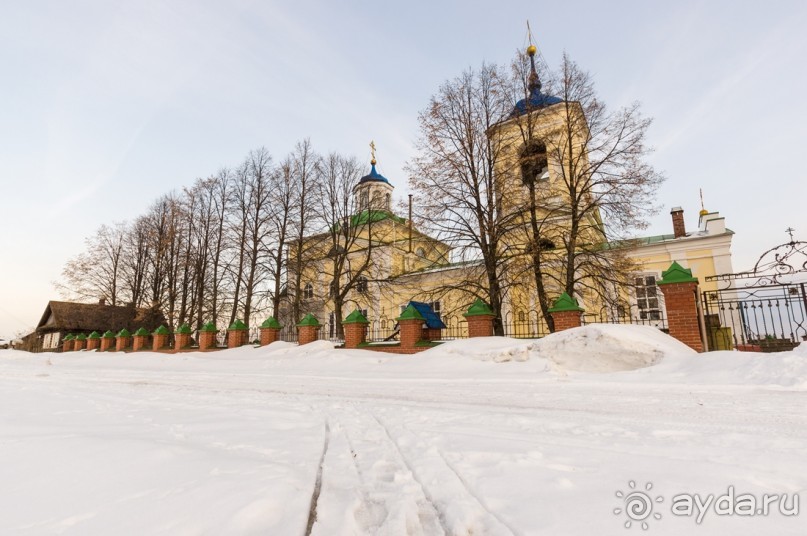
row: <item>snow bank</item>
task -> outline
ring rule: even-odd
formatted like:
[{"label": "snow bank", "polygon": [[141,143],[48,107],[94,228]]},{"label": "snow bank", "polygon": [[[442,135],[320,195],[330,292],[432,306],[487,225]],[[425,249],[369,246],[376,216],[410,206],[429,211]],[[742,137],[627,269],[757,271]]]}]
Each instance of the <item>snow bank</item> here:
[{"label": "snow bank", "polygon": [[537,347],[540,355],[554,362],[560,369],[570,371],[605,373],[637,369],[654,365],[669,356],[695,354],[693,350],[679,341],[650,326],[596,324],[549,335],[538,342]]},{"label": "snow bank", "polygon": [[807,349],[803,344],[792,352],[764,353],[725,351],[711,352],[687,356],[678,355],[636,375],[639,381],[650,382],[693,384],[762,386],[767,385],[803,389],[807,389]]},{"label": "snow bank", "polygon": [[476,338],[446,343],[424,354],[430,357],[461,357],[498,363],[511,362],[539,361],[545,364],[545,369],[560,373],[573,372],[587,372],[602,373],[632,370],[650,366],[669,356],[695,354],[692,349],[655,328],[647,326],[619,325],[606,325],[602,324],[582,327],[553,334],[538,340],[522,340],[500,337]]}]

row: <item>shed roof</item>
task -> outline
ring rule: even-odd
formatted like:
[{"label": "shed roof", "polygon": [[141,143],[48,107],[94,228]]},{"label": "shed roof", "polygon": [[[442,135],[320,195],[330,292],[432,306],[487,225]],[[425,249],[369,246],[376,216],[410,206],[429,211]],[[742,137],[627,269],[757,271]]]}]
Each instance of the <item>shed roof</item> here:
[{"label": "shed roof", "polygon": [[124,328],[132,331],[142,327],[152,331],[165,322],[164,315],[156,308],[138,308],[131,306],[117,306],[57,301],[49,301],[36,330],[37,332],[58,331],[96,331],[103,332],[110,330],[117,332]]}]

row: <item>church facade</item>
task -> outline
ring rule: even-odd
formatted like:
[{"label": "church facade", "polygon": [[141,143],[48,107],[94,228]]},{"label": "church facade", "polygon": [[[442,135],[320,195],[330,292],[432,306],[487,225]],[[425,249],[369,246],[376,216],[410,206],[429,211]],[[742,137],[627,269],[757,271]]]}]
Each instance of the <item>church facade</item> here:
[{"label": "church facade", "polygon": [[[410,219],[395,214],[392,209],[393,184],[377,171],[374,153],[369,172],[353,188],[354,213],[345,224],[344,241],[338,243],[327,233],[309,238],[301,281],[301,313],[312,313],[324,326],[323,337],[339,339],[341,320],[358,308],[370,321],[369,338],[376,341],[394,336],[395,319],[411,300],[428,304],[444,320],[450,338],[468,335],[463,314],[476,297],[467,287],[467,281],[485,277],[479,261],[456,262],[449,244],[416,229]],[[529,249],[517,246],[528,242],[530,216],[544,223],[539,244],[549,252],[566,239],[570,196],[562,180],[569,164],[553,157],[559,144],[583,161],[587,158],[586,116],[576,103],[564,103],[561,99],[542,94],[533,61],[528,96],[515,104],[512,115],[488,131],[504,156],[495,164],[497,197],[524,230],[521,234],[517,223],[508,238],[513,250],[522,252],[513,256],[513,263],[529,266]],[[671,210],[671,233],[634,239],[614,249],[632,264],[631,274],[626,283],[614,289],[612,299],[604,300],[602,293],[590,292],[583,288],[574,296],[585,310],[584,321],[645,323],[664,329],[666,313],[662,295],[656,284],[673,261],[690,270],[701,281],[701,290],[709,290],[708,276],[732,272],[731,253],[732,234],[719,213],[701,210],[696,228],[688,232],[682,209]],[[525,269],[509,285],[499,319],[507,336],[538,337],[549,332],[548,322],[538,305],[535,289]],[[579,240],[609,248],[601,213],[595,206],[577,223]],[[550,284],[544,291],[556,299],[562,292],[561,286]],[[577,130],[564,133],[571,121]],[[282,318],[287,325],[300,319]],[[527,50],[532,62],[534,46]]]}]

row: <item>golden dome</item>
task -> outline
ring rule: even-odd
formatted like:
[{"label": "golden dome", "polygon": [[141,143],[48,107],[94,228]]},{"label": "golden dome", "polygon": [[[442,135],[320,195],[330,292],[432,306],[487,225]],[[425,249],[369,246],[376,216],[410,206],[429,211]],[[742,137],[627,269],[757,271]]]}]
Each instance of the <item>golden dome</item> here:
[{"label": "golden dome", "polygon": [[527,49],[527,54],[530,56],[534,56],[537,51],[537,46],[530,44]]},{"label": "golden dome", "polygon": [[709,214],[709,211],[704,208],[700,210],[699,214],[701,217]]}]

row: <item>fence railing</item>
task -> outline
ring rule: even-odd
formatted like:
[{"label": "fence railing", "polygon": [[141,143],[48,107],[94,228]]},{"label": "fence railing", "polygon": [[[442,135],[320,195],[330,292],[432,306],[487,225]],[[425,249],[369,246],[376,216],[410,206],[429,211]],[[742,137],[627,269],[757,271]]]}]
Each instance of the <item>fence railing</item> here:
[{"label": "fence railing", "polygon": [[[526,339],[541,338],[550,333],[548,326],[537,310],[525,311],[508,311],[504,316],[501,323],[505,337]],[[643,318],[634,310],[622,315],[607,308],[595,313],[584,313],[581,318],[582,325],[603,323],[614,324],[628,324],[647,325],[667,332],[667,320],[661,312],[655,313],[651,317]],[[391,343],[400,342],[399,324],[393,319],[382,318],[369,322],[366,340],[373,343],[387,342]],[[463,315],[450,315],[441,319],[447,327],[441,330],[440,337],[444,341],[468,338],[468,323]],[[319,340],[328,340],[338,345],[344,343],[344,338],[337,335],[337,331],[333,325],[326,323],[318,331]],[[278,340],[293,343],[298,343],[298,328],[290,322],[279,331]],[[226,348],[228,333],[227,329],[219,329],[216,334],[216,345],[220,348]],[[248,331],[248,343],[260,342],[260,327],[251,327]],[[724,300],[720,308],[725,309],[755,307],[749,303],[731,305]],[[34,352],[62,352],[62,346],[52,349],[45,349],[35,345],[29,351]],[[740,341],[748,339],[747,333],[753,332],[748,327],[736,330]],[[192,336],[192,347],[197,347],[199,338],[199,331],[193,331]],[[744,319],[756,319],[758,315],[742,314]],[[173,348],[174,338],[171,334],[168,343],[168,349]],[[804,332],[803,321],[800,330]],[[801,336],[807,336],[806,332]]]},{"label": "fence railing", "polygon": [[731,289],[704,292],[703,297],[705,321],[711,349],[736,349],[754,351],[779,351],[791,349],[800,343],[807,340],[807,292],[804,284],[783,284],[761,287]]}]

